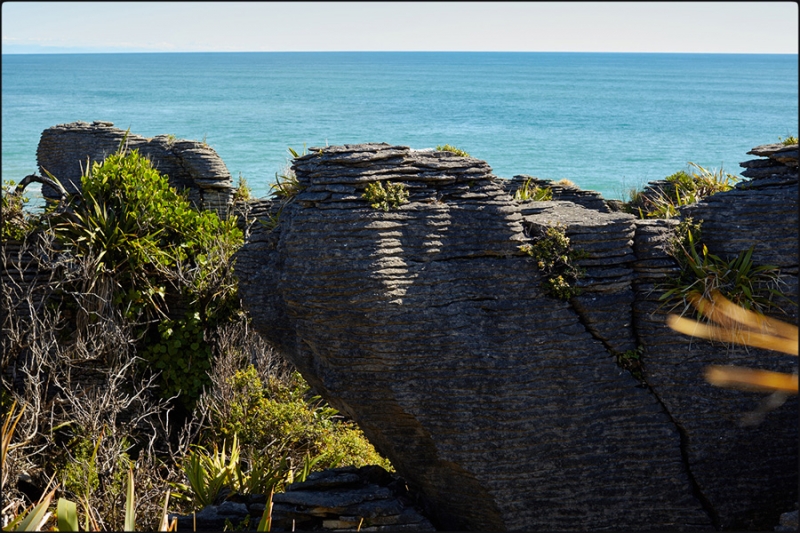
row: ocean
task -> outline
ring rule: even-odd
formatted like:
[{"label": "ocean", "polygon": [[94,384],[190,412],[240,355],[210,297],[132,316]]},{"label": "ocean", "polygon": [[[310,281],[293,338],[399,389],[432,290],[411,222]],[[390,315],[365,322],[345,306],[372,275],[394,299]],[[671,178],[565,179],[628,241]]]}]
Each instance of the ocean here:
[{"label": "ocean", "polygon": [[289,162],[288,146],[294,148],[381,141],[421,149],[448,143],[488,162],[497,176],[508,178],[521,173],[554,180],[567,178],[582,188],[599,191],[607,198],[624,199],[629,191],[688,167],[689,162],[737,175],[749,149],[798,133],[798,55],[575,53],[388,52],[299,52],[295,53],[198,53],[2,55],[2,179],[17,181],[36,170],[36,150],[42,130],[60,123],[101,120],[143,136],[163,134],[206,142],[218,152],[235,180],[243,176],[257,197],[267,196],[275,177]]}]

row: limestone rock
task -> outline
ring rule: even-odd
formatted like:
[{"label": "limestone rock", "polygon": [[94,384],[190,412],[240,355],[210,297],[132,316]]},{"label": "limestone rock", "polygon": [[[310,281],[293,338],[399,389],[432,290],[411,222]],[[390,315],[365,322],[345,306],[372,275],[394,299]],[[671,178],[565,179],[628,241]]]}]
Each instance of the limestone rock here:
[{"label": "limestone rock", "polygon": [[[154,167],[164,174],[168,175],[170,184],[180,190],[188,190],[190,200],[199,207],[216,211],[219,215],[226,215],[232,202],[233,188],[231,177],[225,165],[214,150],[203,143],[195,141],[177,140],[167,135],[160,135],[149,139],[129,132],[125,140],[126,132],[113,126],[110,122],[95,121],[91,124],[84,122],[76,122],[54,126],[43,131],[37,151],[38,164],[43,176],[45,170],[54,175],[71,194],[80,189],[80,179],[84,169],[94,162],[100,162],[116,151],[124,138],[129,149],[137,149],[152,161]],[[47,198],[56,198],[56,192],[49,187],[43,186],[42,193]]]},{"label": "limestone rock", "polygon": [[[257,230],[236,257],[241,294],[258,330],[288,355],[314,388],[335,407],[355,419],[373,444],[391,459],[400,474],[434,503],[432,518],[439,528],[572,530],[584,523],[598,528],[651,529],[691,529],[711,524],[694,495],[680,452],[680,435],[657,401],[617,364],[602,343],[592,336],[570,304],[542,295],[538,269],[517,247],[527,241],[524,216],[485,163],[447,153],[413,151],[405,147],[372,144],[314,149],[293,164],[303,190],[284,208],[275,231]],[[586,246],[597,244],[597,257],[620,257],[620,269],[628,268],[632,221],[627,215],[594,224],[587,209],[586,226],[608,227],[613,245],[607,251],[585,226]],[[366,185],[377,180],[403,182],[409,191],[409,202],[387,212],[372,209],[361,196]]]}]

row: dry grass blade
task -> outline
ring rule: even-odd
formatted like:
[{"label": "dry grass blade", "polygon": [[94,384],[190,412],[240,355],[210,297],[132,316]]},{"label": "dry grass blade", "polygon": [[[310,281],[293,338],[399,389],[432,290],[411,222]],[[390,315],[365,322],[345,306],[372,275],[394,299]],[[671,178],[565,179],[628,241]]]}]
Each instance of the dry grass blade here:
[{"label": "dry grass blade", "polygon": [[798,394],[798,375],[732,366],[710,366],[706,368],[705,377],[708,382],[715,386],[748,390],[771,392],[777,391]]},{"label": "dry grass blade", "polygon": [[798,344],[796,339],[789,339],[768,334],[758,333],[750,330],[734,329],[705,324],[674,315],[669,315],[667,319],[667,325],[675,331],[691,336],[703,338],[715,341],[733,343],[771,350],[798,356]]},{"label": "dry grass blade", "polygon": [[[708,325],[671,314],[667,318],[667,326],[680,333],[711,340],[735,343],[748,346],[776,351],[791,355],[798,356],[798,329],[796,325],[790,324],[758,314],[735,305],[721,295],[718,290],[711,293],[712,299],[706,299],[698,295],[690,299],[693,306],[710,320],[722,325]],[[798,375],[730,366],[711,366],[707,368],[705,376],[708,382],[715,386],[780,393],[798,394]]]},{"label": "dry grass blade", "polygon": [[[780,321],[743,308],[734,304],[716,290],[711,293],[711,300],[705,299],[698,294],[693,295],[689,298],[692,305],[711,320],[721,325],[727,326],[734,324],[740,324],[750,329],[772,336],[780,337],[794,341],[798,341],[798,330],[797,326]],[[797,355],[796,346],[793,354]]]}]

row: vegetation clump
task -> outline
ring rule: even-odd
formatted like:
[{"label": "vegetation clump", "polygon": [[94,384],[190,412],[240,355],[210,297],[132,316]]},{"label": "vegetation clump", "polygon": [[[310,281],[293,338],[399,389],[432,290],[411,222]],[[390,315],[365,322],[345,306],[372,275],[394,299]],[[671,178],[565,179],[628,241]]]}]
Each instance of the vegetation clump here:
[{"label": "vegetation clump", "polygon": [[381,182],[379,181],[368,184],[362,196],[373,208],[382,210],[387,212],[391,209],[397,208],[403,204],[408,203],[409,193],[405,184],[392,182]]},{"label": "vegetation clump", "polygon": [[240,174],[238,179],[238,183],[236,188],[234,192],[233,198],[234,202],[244,202],[249,201],[252,197],[252,193],[248,183],[246,179]]},{"label": "vegetation clump", "polygon": [[623,207],[624,211],[637,215],[641,218],[672,218],[679,215],[678,208],[695,203],[708,196],[733,189],[739,178],[724,172],[722,169],[711,171],[691,162],[688,164],[696,170],[690,172],[679,171],[665,178],[666,185],[662,187],[657,187],[648,191],[631,191],[630,200]]},{"label": "vegetation clump", "polygon": [[467,152],[451,145],[446,144],[444,145],[437,145],[436,148],[437,151],[446,151],[462,157],[472,157]]},{"label": "vegetation clump", "polygon": [[779,142],[780,142],[784,145],[788,146],[791,145],[798,144],[798,138],[795,136],[786,136],[788,137],[784,138],[779,137]]},{"label": "vegetation clump", "polygon": [[7,180],[3,182],[2,191],[2,217],[0,220],[0,238],[2,241],[17,240],[21,240],[26,234],[30,228],[30,223],[25,214],[24,208],[29,199],[16,191],[16,183],[12,180]]},{"label": "vegetation clump", "polygon": [[[136,485],[137,529],[165,529],[166,508],[185,515],[210,487],[190,482],[189,472],[207,480],[221,461],[227,465],[224,486],[235,492],[275,490],[315,469],[337,464],[389,464],[368,443],[359,429],[313,394],[306,383],[251,330],[239,300],[232,256],[244,240],[234,217],[222,219],[214,212],[197,210],[141,154],[121,149],[88,169],[81,180],[81,191],[34,217],[22,213],[20,197],[3,194],[4,226],[0,258],[13,283],[2,283],[0,297],[4,312],[1,338],[0,403],[7,414],[2,433],[2,511],[4,523],[74,531],[79,521],[85,530],[134,530],[133,489]],[[21,493],[15,481],[22,472],[30,473],[42,495],[35,510],[25,512],[38,498]],[[10,259],[5,243],[19,240],[38,275],[28,276],[29,268]],[[17,214],[14,232],[5,230],[13,208]],[[52,500],[56,490],[63,492],[55,515]],[[179,489],[172,501],[166,495],[169,488]],[[27,416],[12,415],[19,404]]]},{"label": "vegetation clump", "polygon": [[538,267],[544,276],[542,287],[546,294],[563,300],[567,300],[578,295],[582,292],[575,284],[584,274],[583,270],[575,265],[575,261],[585,257],[585,253],[574,249],[570,245],[570,240],[565,234],[565,228],[562,224],[548,227],[540,237],[535,239],[533,243],[520,246],[519,250],[535,259]]},{"label": "vegetation clump", "polygon": [[[692,309],[694,303],[703,299],[713,301],[713,295],[718,293],[739,307],[762,314],[774,309],[784,312],[780,305],[780,301],[792,303],[780,289],[785,282],[781,280],[779,267],[772,265],[756,265],[753,260],[754,246],[742,251],[733,257],[725,258],[712,254],[700,240],[701,230],[701,223],[696,223],[690,218],[678,224],[672,244],[672,255],[681,267],[679,275],[664,286],[665,291],[659,299],[666,304],[672,304],[671,311],[681,307],[684,313]],[[698,318],[705,319],[701,309],[697,309]]]},{"label": "vegetation clump", "polygon": [[548,201],[552,200],[552,189],[549,187],[541,187],[533,183],[530,178],[525,181],[523,185],[516,190],[514,195],[514,199],[520,202],[537,201]]}]

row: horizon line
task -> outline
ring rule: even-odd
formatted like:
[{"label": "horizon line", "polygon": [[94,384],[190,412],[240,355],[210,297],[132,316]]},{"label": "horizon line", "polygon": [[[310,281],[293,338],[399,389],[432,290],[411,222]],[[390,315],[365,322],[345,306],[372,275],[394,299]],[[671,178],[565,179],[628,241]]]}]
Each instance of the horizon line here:
[{"label": "horizon line", "polygon": [[488,53],[573,53],[592,54],[596,53],[603,54],[647,54],[726,55],[798,55],[798,52],[741,52],[675,51],[622,51],[584,50],[267,50],[190,50],[180,51],[158,50],[73,51],[65,50],[53,50],[51,51],[40,51],[2,52],[1,55],[82,55],[117,54],[190,54],[195,53],[208,54],[217,53],[221,54],[230,53]]}]

